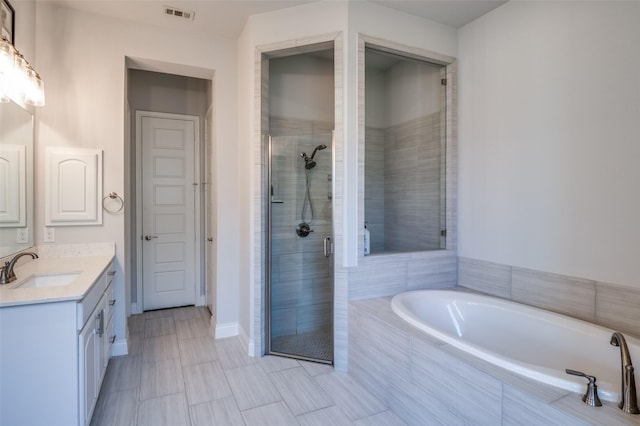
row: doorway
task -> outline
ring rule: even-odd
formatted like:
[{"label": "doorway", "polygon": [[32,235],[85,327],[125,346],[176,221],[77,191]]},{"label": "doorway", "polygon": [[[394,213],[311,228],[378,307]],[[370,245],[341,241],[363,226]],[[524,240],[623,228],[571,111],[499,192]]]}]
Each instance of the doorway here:
[{"label": "doorway", "polygon": [[197,225],[199,221],[199,213],[196,207],[199,190],[197,180],[199,169],[196,154],[198,143],[198,117],[153,112],[139,111],[135,114],[138,133],[138,144],[140,148],[140,168],[142,209],[140,213],[141,218],[143,311],[196,304],[196,284],[199,280],[196,266],[197,260]]},{"label": "doorway", "polygon": [[[145,70],[150,64],[156,69],[177,70],[202,74],[202,70],[185,69],[171,64],[128,58],[127,82],[126,86],[129,129],[128,171],[125,175],[129,190],[129,198],[136,201],[129,204],[129,246],[134,254],[131,258],[130,295],[131,313],[138,314],[146,310],[189,305],[205,305],[207,292],[216,288],[214,275],[205,270],[213,262],[205,262],[206,243],[205,230],[215,237],[215,229],[206,223],[205,203],[206,191],[212,175],[210,156],[213,151],[211,134],[213,103],[213,84],[211,79],[175,73],[167,73]],[[156,144],[156,149],[143,153],[142,137]],[[154,172],[157,182],[143,182],[143,176],[148,177],[147,171]],[[178,207],[183,204],[192,213],[182,218]],[[158,301],[150,294],[163,295]],[[157,279],[152,280],[149,289],[147,285],[154,274]],[[145,207],[155,205],[156,212]],[[178,236],[184,232],[194,237]],[[207,281],[207,277],[213,277],[213,282]]]},{"label": "doorway", "polygon": [[279,51],[264,68],[268,75],[268,129],[264,129],[267,158],[267,245],[266,249],[267,287],[267,353],[271,354],[332,364],[334,358],[333,335],[334,266],[333,249],[333,206],[334,146],[333,139],[334,117],[334,49],[325,43],[316,50],[311,48],[308,52],[293,51],[291,55]]}]

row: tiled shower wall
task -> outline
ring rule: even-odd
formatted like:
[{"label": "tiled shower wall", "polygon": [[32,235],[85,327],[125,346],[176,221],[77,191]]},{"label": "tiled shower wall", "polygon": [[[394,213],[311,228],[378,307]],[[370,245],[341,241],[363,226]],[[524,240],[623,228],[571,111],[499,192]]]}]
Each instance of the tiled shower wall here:
[{"label": "tiled shower wall", "polygon": [[443,210],[441,191],[444,171],[442,159],[441,113],[437,112],[432,114],[384,129],[366,128],[365,163],[365,220],[371,235],[371,253],[427,250],[440,248],[440,232],[442,224],[441,214]]},{"label": "tiled shower wall", "polygon": [[567,315],[640,337],[640,292],[639,288],[562,275],[463,257],[458,257],[458,282],[461,286],[518,302]]},{"label": "tiled shower wall", "polygon": [[[332,266],[329,258],[323,257],[323,238],[331,235],[332,218],[331,205],[331,173],[332,169],[331,146],[331,123],[271,118],[270,123],[272,142],[272,174],[273,194],[271,202],[272,215],[271,262],[271,273],[272,337],[306,332],[331,327],[333,311]],[[310,224],[314,232],[303,238],[296,235],[296,226],[302,221],[301,212],[305,191],[305,168],[300,153],[304,152],[310,155],[315,147],[321,144],[327,145],[327,149],[317,152],[315,157],[316,165],[310,172],[310,193],[316,219]],[[312,212],[307,208],[304,222],[310,222]]]}]

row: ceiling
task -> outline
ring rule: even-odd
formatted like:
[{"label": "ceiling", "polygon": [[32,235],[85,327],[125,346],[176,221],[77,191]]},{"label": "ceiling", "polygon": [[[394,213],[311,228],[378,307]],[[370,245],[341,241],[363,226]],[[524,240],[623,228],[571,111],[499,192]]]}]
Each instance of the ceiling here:
[{"label": "ceiling", "polygon": [[[159,0],[36,0],[40,2],[54,3],[74,9],[161,27],[171,31],[179,31],[210,34],[236,39],[241,32],[248,16],[296,6],[316,0]],[[506,0],[354,0],[358,1],[368,1],[457,28],[462,26],[506,2]],[[171,6],[186,12],[193,12],[193,20],[166,15],[164,6]]]}]

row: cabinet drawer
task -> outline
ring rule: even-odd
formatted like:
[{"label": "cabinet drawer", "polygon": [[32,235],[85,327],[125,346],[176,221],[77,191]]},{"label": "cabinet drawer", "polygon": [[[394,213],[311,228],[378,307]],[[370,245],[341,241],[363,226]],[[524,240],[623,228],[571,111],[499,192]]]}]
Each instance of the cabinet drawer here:
[{"label": "cabinet drawer", "polygon": [[105,292],[106,297],[105,320],[106,324],[111,321],[113,316],[113,312],[116,304],[116,300],[114,294],[114,289],[113,285],[109,283]]},{"label": "cabinet drawer", "polygon": [[103,295],[106,287],[107,279],[106,274],[102,274],[85,297],[77,305],[77,330],[81,330]]}]

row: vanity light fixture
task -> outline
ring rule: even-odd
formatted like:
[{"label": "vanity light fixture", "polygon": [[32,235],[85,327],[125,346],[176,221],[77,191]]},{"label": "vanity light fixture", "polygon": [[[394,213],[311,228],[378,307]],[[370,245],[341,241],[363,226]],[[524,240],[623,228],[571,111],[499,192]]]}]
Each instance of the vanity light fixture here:
[{"label": "vanity light fixture", "polygon": [[45,106],[44,84],[39,74],[35,71],[31,65],[24,57],[10,42],[6,37],[2,36],[0,43],[0,102],[8,102],[10,99],[30,105],[37,106]]}]

